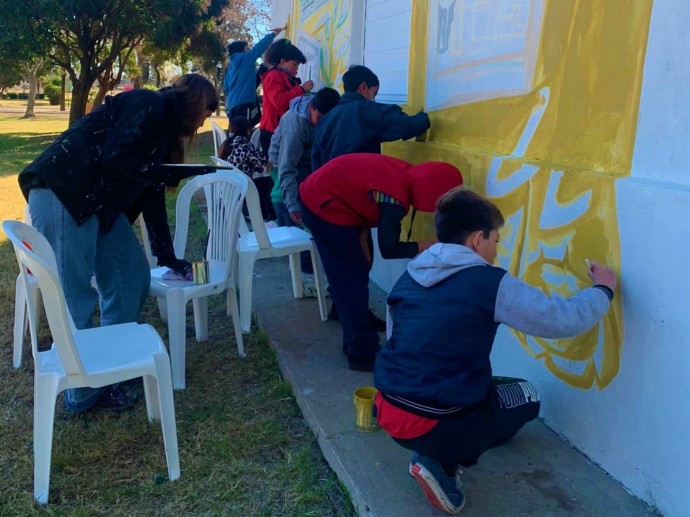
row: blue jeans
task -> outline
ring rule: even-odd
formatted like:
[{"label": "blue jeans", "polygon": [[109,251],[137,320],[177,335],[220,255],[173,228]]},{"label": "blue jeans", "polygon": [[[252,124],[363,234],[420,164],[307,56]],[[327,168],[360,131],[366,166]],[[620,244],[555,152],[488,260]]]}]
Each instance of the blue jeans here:
[{"label": "blue jeans", "polygon": [[[50,189],[35,189],[30,192],[29,207],[33,226],[43,234],[51,245],[56,257],[58,272],[70,313],[77,329],[93,328],[93,314],[96,303],[100,304],[100,322],[101,326],[137,321],[150,288],[150,269],[142,246],[124,214],[119,215],[111,230],[107,232],[100,231],[98,218],[93,216],[79,226]],[[103,388],[80,388],[67,390],[65,394],[65,405],[68,411],[79,412],[86,410],[95,403]],[[91,285],[91,278],[95,274],[98,292]]]}]

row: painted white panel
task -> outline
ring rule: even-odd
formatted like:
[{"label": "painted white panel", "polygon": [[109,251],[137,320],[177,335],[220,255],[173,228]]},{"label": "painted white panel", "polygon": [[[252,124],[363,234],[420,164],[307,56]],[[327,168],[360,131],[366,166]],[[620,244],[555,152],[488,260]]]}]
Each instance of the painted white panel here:
[{"label": "painted white panel", "polygon": [[[284,26],[288,19],[292,6],[292,0],[271,0],[271,28],[276,27]],[[279,37],[286,37],[284,32]]]},{"label": "painted white panel", "polygon": [[435,37],[429,38],[427,62],[427,86],[426,109],[433,110],[476,101],[525,93],[531,90],[541,28],[544,0],[430,0],[429,23],[429,33]]},{"label": "painted white panel", "polygon": [[690,67],[687,62],[690,51],[690,38],[688,32],[690,13],[687,0],[665,0],[654,3],[645,66],[636,145],[634,155],[632,175],[638,177],[644,177],[690,185],[690,99],[688,86],[690,82]]},{"label": "painted white panel", "polygon": [[410,34],[411,8],[411,0],[368,0],[366,4],[363,64],[373,70],[379,78],[380,86],[377,101],[402,104],[407,102],[409,48]]}]

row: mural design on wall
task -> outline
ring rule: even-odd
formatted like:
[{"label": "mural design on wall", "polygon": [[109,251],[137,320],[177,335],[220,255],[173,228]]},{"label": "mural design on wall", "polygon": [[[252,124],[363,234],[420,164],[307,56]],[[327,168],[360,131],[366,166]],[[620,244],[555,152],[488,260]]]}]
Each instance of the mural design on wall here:
[{"label": "mural design on wall", "polygon": [[[630,173],[651,3],[642,3],[627,11],[623,27],[615,5],[591,0],[564,3],[543,0],[420,0],[415,3],[415,13],[423,18],[427,33],[427,61],[419,63],[419,72],[426,72],[422,94],[416,98],[431,112],[432,126],[428,144],[387,146],[386,151],[414,161],[438,159],[454,162],[464,173],[468,186],[491,197],[506,217],[498,263],[508,271],[547,292],[569,297],[590,284],[584,258],[601,262],[620,272],[621,253],[616,205],[615,180]],[[607,387],[618,374],[624,336],[620,290],[605,320],[577,338],[556,340],[536,338],[513,332],[522,347],[562,381],[582,389]],[[416,236],[428,236],[433,230],[429,219],[425,230],[414,229]]]},{"label": "mural design on wall", "polygon": [[296,3],[293,7],[299,10],[295,15],[299,17],[300,24],[295,33],[295,43],[304,53],[308,63],[300,67],[300,77],[305,80],[312,79],[315,83],[316,89],[326,86],[339,88],[342,75],[347,70],[350,47],[351,21],[351,0],[304,0]]},{"label": "mural design on wall", "polygon": [[428,47],[426,108],[430,110],[439,109],[474,101],[524,93],[530,89],[538,47],[543,10],[543,0],[505,0],[498,2],[490,0],[434,0],[430,2],[429,21],[430,34],[435,34],[435,41],[430,38]]},{"label": "mural design on wall", "polygon": [[[618,229],[615,214],[615,194],[613,181],[593,182],[588,186],[572,178],[573,172],[532,165],[521,160],[547,108],[549,101],[549,90],[546,86],[538,92],[538,100],[510,157],[493,157],[490,163],[485,184],[486,194],[499,204],[507,220],[502,232],[498,263],[513,275],[541,288],[547,293],[569,297],[591,283],[587,276],[586,258],[616,267],[619,261]],[[534,358],[541,359],[552,373],[573,386],[584,388],[607,386],[618,373],[622,340],[622,326],[619,295],[615,300],[613,309],[603,321],[585,334],[573,338],[554,340],[529,336],[513,330],[521,344]]]}]

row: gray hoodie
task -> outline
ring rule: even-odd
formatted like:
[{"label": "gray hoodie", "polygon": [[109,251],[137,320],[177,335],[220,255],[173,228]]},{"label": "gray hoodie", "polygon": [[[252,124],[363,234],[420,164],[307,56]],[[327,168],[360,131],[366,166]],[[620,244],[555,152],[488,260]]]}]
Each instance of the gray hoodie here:
[{"label": "gray hoodie", "polygon": [[300,211],[298,192],[298,186],[311,172],[311,148],[315,129],[310,120],[309,107],[313,99],[312,95],[304,95],[291,100],[289,109],[281,118],[278,126],[272,138],[269,150],[269,160],[278,170],[279,179],[283,193],[283,199],[289,212]]},{"label": "gray hoodie", "polygon": [[[506,273],[499,284],[494,315],[494,320],[531,335],[547,338],[562,338],[575,336],[592,328],[609,310],[610,300],[604,290],[593,287],[586,288],[566,299],[558,295],[548,296],[541,291]],[[489,264],[472,249],[462,245],[437,243],[426,250],[408,264],[408,271],[412,278],[422,286],[429,287],[464,269]]]}]

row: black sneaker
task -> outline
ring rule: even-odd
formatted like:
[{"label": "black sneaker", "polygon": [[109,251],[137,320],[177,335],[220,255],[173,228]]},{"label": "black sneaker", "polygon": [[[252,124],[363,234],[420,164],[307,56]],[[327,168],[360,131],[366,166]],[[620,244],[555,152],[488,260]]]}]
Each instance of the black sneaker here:
[{"label": "black sneaker", "polygon": [[96,402],[90,409],[97,412],[114,413],[118,413],[131,408],[137,402],[137,398],[135,394],[120,386],[112,385],[105,388],[103,392],[99,397]]},{"label": "black sneaker", "polygon": [[386,332],[386,322],[375,315],[371,309],[369,311],[369,321],[372,328],[377,332]]},{"label": "black sneaker", "polygon": [[328,320],[331,321],[339,321],[339,316],[338,312],[334,303],[331,303],[331,308],[328,314]]},{"label": "black sneaker", "polygon": [[430,503],[434,506],[450,514],[458,514],[462,509],[465,503],[465,498],[462,490],[462,486],[456,476],[448,476],[439,463],[431,458],[419,455],[415,455],[412,459],[414,461],[409,470],[422,489]]},{"label": "black sneaker", "polygon": [[348,356],[348,365],[350,370],[356,371],[369,372],[373,372],[376,359],[376,355],[371,356]]}]

